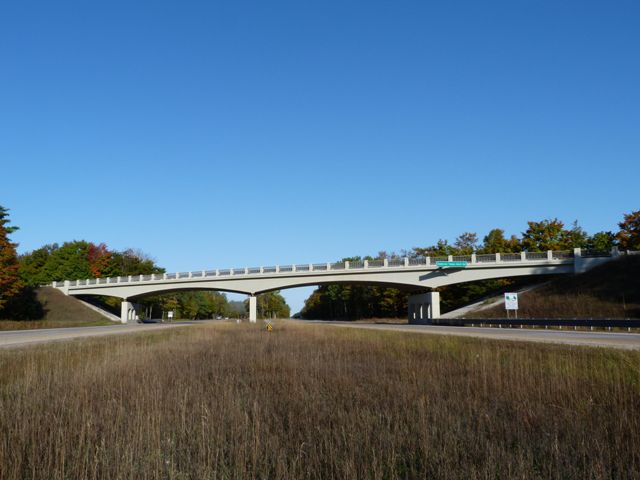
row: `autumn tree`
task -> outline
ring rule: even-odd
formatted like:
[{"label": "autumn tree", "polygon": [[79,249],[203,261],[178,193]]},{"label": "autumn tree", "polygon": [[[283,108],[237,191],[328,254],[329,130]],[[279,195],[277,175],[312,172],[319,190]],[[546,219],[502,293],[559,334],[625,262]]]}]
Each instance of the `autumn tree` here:
[{"label": "autumn tree", "polygon": [[636,210],[628,214],[624,214],[623,221],[618,224],[620,230],[617,234],[616,237],[619,243],[620,248],[624,250],[640,250],[640,210]]},{"label": "autumn tree", "polygon": [[10,241],[9,235],[18,229],[18,227],[9,225],[8,210],[0,205],[0,310],[2,310],[8,301],[18,294],[21,290],[23,285],[19,273],[19,266],[16,251],[16,244]]},{"label": "autumn tree", "polygon": [[585,231],[578,225],[577,221],[574,222],[571,229],[566,229],[564,223],[556,218],[537,222],[533,221],[528,222],[529,228],[522,234],[522,245],[525,250],[531,252],[537,252],[551,250],[566,250],[574,248],[584,247],[587,245],[588,237]]},{"label": "autumn tree", "polygon": [[507,240],[504,235],[504,230],[497,228],[490,231],[483,239],[483,244],[480,250],[481,253],[489,254],[496,253],[510,253],[519,252],[521,249],[520,242],[517,236],[513,235]]}]

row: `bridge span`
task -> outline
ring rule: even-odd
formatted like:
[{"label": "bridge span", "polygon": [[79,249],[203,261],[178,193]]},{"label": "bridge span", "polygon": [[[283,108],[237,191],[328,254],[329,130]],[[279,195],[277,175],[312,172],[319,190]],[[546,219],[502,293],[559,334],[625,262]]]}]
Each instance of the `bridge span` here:
[{"label": "bridge span", "polygon": [[576,249],[569,251],[475,254],[460,256],[405,258],[348,262],[234,268],[107,278],[82,279],[53,282],[52,286],[69,295],[113,296],[122,299],[121,321],[125,323],[137,321],[135,300],[145,296],[185,290],[212,290],[242,293],[249,295],[249,320],[255,322],[257,318],[257,295],[271,291],[306,286],[341,283],[377,285],[408,289],[416,293],[409,297],[409,322],[416,322],[436,318],[440,315],[438,287],[459,283],[499,278],[538,275],[579,273],[617,257],[619,253],[616,249],[605,253],[595,253]]}]

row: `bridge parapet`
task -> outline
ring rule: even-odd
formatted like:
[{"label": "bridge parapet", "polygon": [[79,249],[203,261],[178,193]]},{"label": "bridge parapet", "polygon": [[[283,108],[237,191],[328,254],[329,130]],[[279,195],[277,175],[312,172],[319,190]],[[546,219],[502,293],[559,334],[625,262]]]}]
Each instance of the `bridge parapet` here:
[{"label": "bridge parapet", "polygon": [[303,264],[299,264],[204,270],[158,274],[139,275],[102,278],[67,280],[63,282],[53,282],[51,286],[59,288],[64,287],[149,282],[164,280],[199,279],[226,277],[254,277],[314,272],[319,274],[340,271],[385,270],[422,269],[437,269],[437,262],[466,262],[468,267],[481,266],[495,264],[510,263],[574,262],[575,257],[594,258],[600,258],[616,256],[619,252],[598,252],[576,249],[572,251],[558,251],[457,255],[440,256],[391,258],[368,260]]}]

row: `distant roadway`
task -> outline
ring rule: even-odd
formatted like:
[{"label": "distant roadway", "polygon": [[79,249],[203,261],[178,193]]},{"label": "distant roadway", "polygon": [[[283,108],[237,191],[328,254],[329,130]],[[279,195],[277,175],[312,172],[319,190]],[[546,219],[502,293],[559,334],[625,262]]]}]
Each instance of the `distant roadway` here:
[{"label": "distant roadway", "polygon": [[46,343],[70,340],[74,339],[108,335],[132,333],[176,327],[185,325],[185,323],[176,323],[174,324],[149,324],[127,325],[115,325],[88,327],[77,327],[4,331],[0,331],[0,348],[20,347],[33,344]]},{"label": "distant roadway", "polygon": [[373,324],[349,322],[321,321],[314,321],[313,324],[323,324],[348,328],[356,328],[376,330],[385,330],[426,334],[449,335],[500,340],[539,342],[583,346],[590,346],[629,349],[640,349],[640,334],[596,331],[580,331],[508,328],[466,327],[459,327],[426,325],[392,324]]},{"label": "distant roadway", "polygon": [[[450,335],[498,340],[541,342],[571,345],[605,347],[628,349],[640,349],[640,334],[596,331],[580,331],[504,328],[435,326],[400,324],[375,324],[329,321],[294,321],[299,324],[325,325],[337,327],[406,332],[425,334]],[[6,331],[0,331],[0,348],[20,347],[29,345],[108,335],[133,333],[171,328],[204,322],[182,322],[170,324],[149,324],[84,327]]]}]

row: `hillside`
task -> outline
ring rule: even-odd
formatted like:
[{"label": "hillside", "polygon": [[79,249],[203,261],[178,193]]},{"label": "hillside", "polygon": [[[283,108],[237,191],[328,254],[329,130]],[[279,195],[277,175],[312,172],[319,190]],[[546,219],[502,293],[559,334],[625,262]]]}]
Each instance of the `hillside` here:
[{"label": "hillside", "polygon": [[0,320],[0,330],[9,330],[87,326],[112,325],[113,323],[98,313],[92,310],[74,298],[67,296],[55,289],[48,287],[44,287],[37,290],[37,300],[42,304],[44,311],[44,316],[38,320],[23,320],[19,321],[7,320]]},{"label": "hillside", "polygon": [[[519,297],[518,318],[640,318],[640,255],[626,256],[579,275],[556,278],[537,289],[523,293]],[[506,316],[503,304],[486,309],[471,311],[465,314],[465,318],[502,318]]]}]

